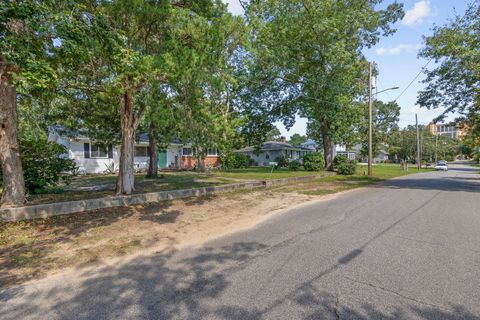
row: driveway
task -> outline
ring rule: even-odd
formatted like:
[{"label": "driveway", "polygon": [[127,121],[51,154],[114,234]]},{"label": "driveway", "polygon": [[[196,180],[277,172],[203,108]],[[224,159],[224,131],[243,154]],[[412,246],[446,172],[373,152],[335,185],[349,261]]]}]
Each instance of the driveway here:
[{"label": "driveway", "polygon": [[221,238],[198,247],[121,260],[113,264],[72,271],[0,291],[0,319],[480,319],[480,177],[478,170],[463,164],[455,164],[446,172],[421,173],[387,181],[381,184],[347,193],[328,201],[316,202],[279,214],[250,230]]}]

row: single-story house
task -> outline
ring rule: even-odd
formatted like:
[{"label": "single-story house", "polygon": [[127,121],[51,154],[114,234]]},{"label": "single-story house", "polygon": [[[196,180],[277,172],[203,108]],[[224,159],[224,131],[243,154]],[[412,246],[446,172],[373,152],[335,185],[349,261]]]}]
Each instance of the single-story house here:
[{"label": "single-story house", "polygon": [[[342,155],[348,158],[348,159],[355,160],[358,153],[354,150],[347,150],[347,149],[346,145],[335,144],[334,148],[332,150],[332,155],[333,159],[336,155]],[[318,150],[323,153],[323,147],[318,145],[314,140],[308,139],[306,142],[301,145],[302,147],[307,148],[313,150]]]},{"label": "single-story house", "polygon": [[269,166],[270,162],[274,162],[277,157],[282,156],[291,161],[296,160],[302,163],[304,154],[313,152],[313,150],[306,148],[293,146],[285,142],[269,141],[262,144],[258,150],[255,146],[249,146],[235,151],[236,153],[243,154],[249,156],[252,161],[254,165],[261,166]]},{"label": "single-story house", "polygon": [[[102,173],[112,170],[110,169],[118,170],[119,166],[119,160],[120,146],[109,145],[105,147],[96,143],[88,137],[76,131],[72,131],[59,126],[51,126],[49,130],[48,140],[65,146],[68,158],[75,160],[80,173]],[[194,155],[194,149],[191,144],[183,144],[178,139],[174,139],[165,150],[158,150],[158,166],[161,170],[163,168],[180,169],[189,169],[195,167],[197,161]],[[148,134],[140,133],[137,136],[134,146],[134,165],[136,170],[147,170],[149,163],[149,156],[150,152]],[[209,148],[205,162],[206,166],[219,166],[220,160],[217,149]]]},{"label": "single-story house", "polygon": [[[386,145],[381,145],[379,149],[378,150],[376,155],[373,155],[373,160],[372,158],[373,163],[380,163],[389,160],[388,146]],[[354,147],[356,151],[358,156],[357,157],[360,162],[368,162],[368,155],[362,154],[364,147],[362,144],[358,144]]]}]

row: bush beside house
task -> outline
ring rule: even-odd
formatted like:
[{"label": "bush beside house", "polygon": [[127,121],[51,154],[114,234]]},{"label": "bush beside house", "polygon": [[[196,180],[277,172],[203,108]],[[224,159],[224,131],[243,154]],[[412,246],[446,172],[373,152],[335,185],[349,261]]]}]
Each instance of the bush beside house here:
[{"label": "bush beside house", "polygon": [[325,163],[324,158],[322,154],[318,152],[313,152],[305,155],[303,159],[303,165],[306,171],[319,171],[325,168]]},{"label": "bush beside house", "polygon": [[289,161],[288,160],[285,156],[281,155],[279,156],[277,156],[274,161],[276,162],[278,167],[287,167],[289,165]]},{"label": "bush beside house", "polygon": [[342,155],[337,155],[334,159],[333,164],[334,172],[335,170],[338,174],[345,175],[351,175],[355,174],[357,164],[355,160],[351,160],[346,157]]},{"label": "bush beside house", "polygon": [[45,192],[47,188],[55,187],[62,181],[68,184],[75,170],[75,162],[64,157],[66,150],[64,146],[51,142],[49,142],[45,139],[41,138],[39,139],[21,139],[19,140],[22,163],[24,174],[25,187],[28,192],[32,194]]},{"label": "bush beside house", "polygon": [[232,153],[228,155],[224,158],[223,165],[226,169],[236,169],[245,168],[250,166],[251,160],[249,156],[242,154]]},{"label": "bush beside house", "polygon": [[292,171],[296,171],[297,170],[301,167],[301,163],[300,162],[296,160],[293,160],[288,163],[288,169]]}]

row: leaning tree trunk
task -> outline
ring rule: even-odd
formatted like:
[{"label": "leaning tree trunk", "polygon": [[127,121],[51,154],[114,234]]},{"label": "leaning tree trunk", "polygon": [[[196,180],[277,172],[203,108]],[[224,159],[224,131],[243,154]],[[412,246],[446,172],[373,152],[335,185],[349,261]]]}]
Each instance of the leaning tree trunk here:
[{"label": "leaning tree trunk", "polygon": [[134,142],[136,126],[137,126],[133,105],[133,98],[130,93],[124,93],[120,114],[121,116],[121,139],[120,152],[119,175],[117,180],[116,191],[117,195],[127,194],[131,194],[134,190]]},{"label": "leaning tree trunk", "polygon": [[0,56],[0,162],[2,167],[3,181],[3,187],[1,199],[2,206],[15,206],[22,205],[25,200],[25,192],[24,179],[18,143],[18,131],[16,101],[16,90],[14,86],[9,85],[7,71],[5,65],[1,65],[3,61]]},{"label": "leaning tree trunk", "polygon": [[149,147],[150,151],[149,158],[149,165],[147,174],[147,178],[157,178],[158,176],[158,157],[157,153],[158,149],[158,145],[157,136],[155,131],[152,126],[150,126],[149,137]]},{"label": "leaning tree trunk", "polygon": [[329,124],[327,119],[323,119],[321,129],[323,143],[324,155],[326,169],[332,171],[333,169],[332,145],[332,142],[330,138],[329,131]]}]

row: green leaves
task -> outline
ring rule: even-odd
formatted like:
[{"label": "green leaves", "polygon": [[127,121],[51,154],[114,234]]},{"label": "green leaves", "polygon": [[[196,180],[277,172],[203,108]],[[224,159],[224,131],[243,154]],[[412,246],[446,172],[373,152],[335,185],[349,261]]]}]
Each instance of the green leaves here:
[{"label": "green leaves", "polygon": [[438,63],[434,69],[425,71],[427,76],[424,82],[428,86],[418,95],[418,102],[422,107],[435,108],[441,107],[445,108],[444,115],[457,112],[465,116],[470,128],[469,132],[480,140],[480,122],[478,122],[480,111],[480,3],[472,2],[466,12],[462,15],[458,15],[446,25],[434,28],[432,36],[425,38],[425,46],[420,55],[433,60]]},{"label": "green leaves", "polygon": [[381,1],[274,0],[251,1],[246,10],[246,16],[251,28],[252,53],[248,67],[252,90],[250,95],[245,95],[246,104],[254,104],[257,110],[262,110],[266,117],[274,116],[275,120],[284,120],[287,125],[291,125],[293,116],[297,113],[316,123],[315,127],[336,141],[343,142],[350,139],[349,134],[352,130],[352,124],[358,121],[359,114],[352,103],[364,95],[367,81],[367,64],[361,53],[362,48],[374,45],[381,35],[390,35],[394,30],[390,25],[403,16],[402,6],[394,3],[383,10],[375,10],[376,5]]}]

